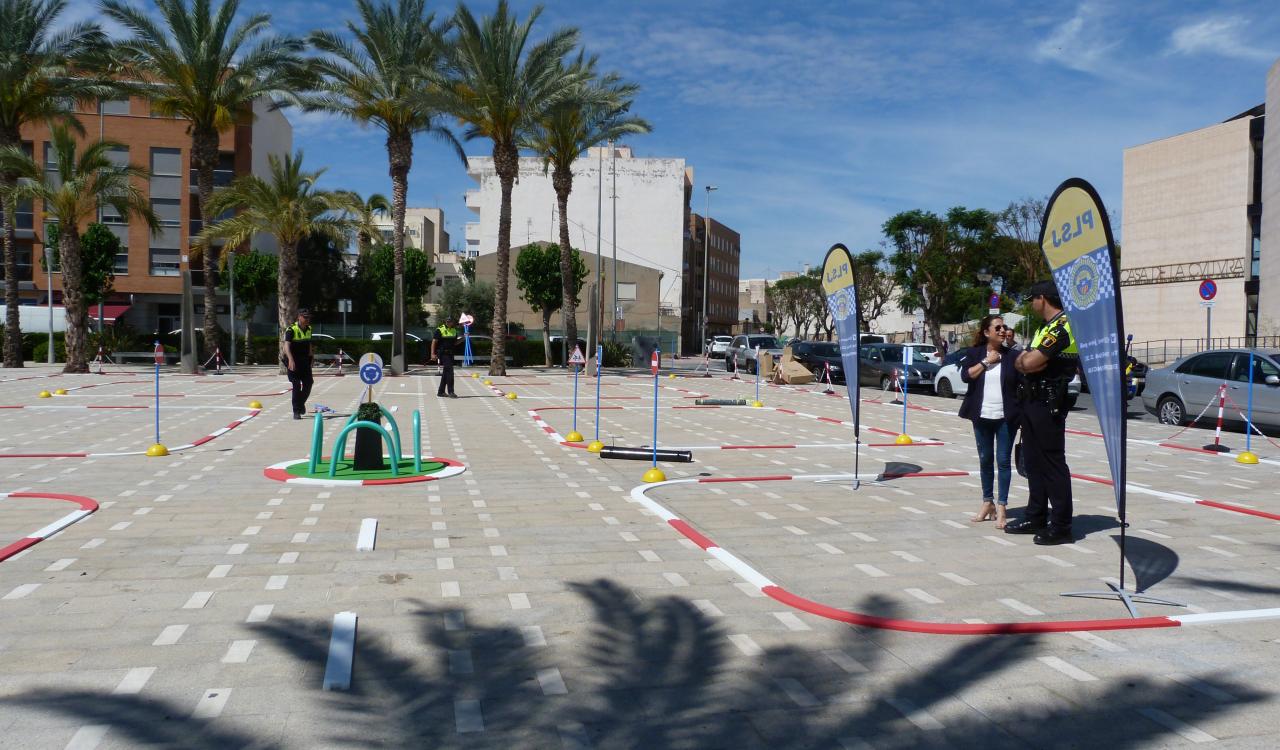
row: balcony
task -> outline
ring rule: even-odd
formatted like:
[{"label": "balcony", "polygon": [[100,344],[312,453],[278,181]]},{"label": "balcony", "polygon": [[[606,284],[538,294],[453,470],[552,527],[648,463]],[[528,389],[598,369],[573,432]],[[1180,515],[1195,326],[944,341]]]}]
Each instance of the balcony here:
[{"label": "balcony", "polygon": [[[236,176],[233,169],[214,169],[214,185],[215,189],[229,185]],[[189,178],[190,190],[193,194],[197,192],[197,171],[193,168],[189,170],[190,175]]]},{"label": "balcony", "polygon": [[480,190],[468,190],[464,192],[464,198],[466,206],[478,214],[481,208]]},{"label": "balcony", "polygon": [[479,222],[468,222],[465,226],[465,238],[468,243],[473,244],[478,244],[481,239],[481,226]]}]

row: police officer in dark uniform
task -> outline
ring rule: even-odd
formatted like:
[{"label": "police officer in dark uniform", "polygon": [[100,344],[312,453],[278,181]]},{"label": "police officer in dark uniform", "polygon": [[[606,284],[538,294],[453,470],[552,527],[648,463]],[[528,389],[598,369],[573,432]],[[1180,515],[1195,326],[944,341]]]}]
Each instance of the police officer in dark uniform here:
[{"label": "police officer in dark uniform", "polygon": [[298,312],[296,321],[285,330],[285,352],[284,361],[292,388],[293,419],[300,420],[306,412],[306,402],[311,392],[313,384],[311,338],[312,340],[311,315],[309,309],[301,308]]},{"label": "police officer in dark uniform", "polygon": [[1040,546],[1074,542],[1071,528],[1073,512],[1070,474],[1065,458],[1065,437],[1068,384],[1077,372],[1079,361],[1078,349],[1056,287],[1050,280],[1034,284],[1030,292],[1032,309],[1047,322],[1015,362],[1015,368],[1026,377],[1020,393],[1022,404],[1021,419],[1029,492],[1027,509],[1022,520],[1006,525],[1005,532],[1013,534],[1034,534],[1034,542]]},{"label": "police officer in dark uniform", "polygon": [[431,361],[438,361],[442,368],[441,378],[437,393],[438,397],[444,397],[457,398],[454,388],[454,353],[458,340],[459,332],[456,326],[458,321],[453,317],[449,317],[435,330],[431,344]]}]

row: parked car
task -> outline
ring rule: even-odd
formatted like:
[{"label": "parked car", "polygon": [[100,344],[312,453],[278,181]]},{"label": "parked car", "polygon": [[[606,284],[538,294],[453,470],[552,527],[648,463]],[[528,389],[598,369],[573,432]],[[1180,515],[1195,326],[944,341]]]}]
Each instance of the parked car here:
[{"label": "parked car", "polygon": [[[903,368],[904,346],[900,344],[871,344],[860,347],[860,384],[874,386],[884,389],[892,387],[896,372]],[[926,389],[931,391],[939,369],[938,365],[931,362],[913,359],[913,363],[908,368],[906,383],[908,389]]]},{"label": "parked car", "polygon": [[739,335],[733,338],[725,354],[726,366],[726,371],[732,370],[753,373],[757,372],[759,366],[756,360],[758,346],[761,353],[768,353],[777,358],[782,355],[782,348],[775,336],[764,334],[754,334],[752,335]]},{"label": "parked car", "polygon": [[859,344],[886,343],[884,336],[876,334],[866,333],[859,333],[858,336]]},{"label": "parked car", "polygon": [[[1128,397],[1133,398],[1142,394],[1145,388],[1146,376],[1150,367],[1129,355],[1126,367],[1126,375],[1128,387]],[[1082,378],[1082,391],[1086,393],[1091,392],[1087,380],[1083,378],[1083,372],[1077,376]]]},{"label": "parked car", "polygon": [[825,381],[824,371],[829,365],[831,382],[837,384],[845,383],[845,375],[841,358],[839,344],[834,342],[814,341],[792,341],[790,345],[794,361],[803,365],[812,372],[816,380]]},{"label": "parked car", "polygon": [[923,360],[936,365],[941,365],[941,355],[937,347],[931,344],[907,342],[899,346],[908,347],[914,350],[913,361],[919,361]]},{"label": "parked car", "polygon": [[[374,341],[391,340],[394,332],[388,331],[382,332],[375,332],[371,334],[370,339]],[[408,332],[404,333],[406,339],[421,343],[423,339],[416,335]]]},{"label": "parked car", "polygon": [[729,347],[732,342],[733,337],[726,335],[717,335],[707,340],[704,350],[710,358],[724,358]]},{"label": "parked car", "polygon": [[[960,362],[966,350],[961,349],[950,353],[944,358],[943,365],[939,370],[934,382],[934,391],[937,396],[945,398],[963,397],[967,392],[968,386],[960,377]],[[1070,409],[1075,406],[1082,388],[1082,381],[1078,373],[1073,378],[1068,385],[1068,394],[1067,405]]]},{"label": "parked car", "polygon": [[[1228,397],[1241,406],[1247,403],[1250,380],[1253,385],[1253,422],[1260,427],[1280,428],[1280,349],[1253,349],[1253,374],[1249,373],[1249,349],[1224,349],[1201,352],[1181,358],[1169,366],[1148,371],[1142,397],[1143,407],[1163,423],[1173,425],[1187,424],[1189,410],[1197,413],[1216,398],[1220,386],[1225,382],[1228,387]],[[1236,424],[1242,423],[1233,409],[1226,412],[1226,419]]]}]

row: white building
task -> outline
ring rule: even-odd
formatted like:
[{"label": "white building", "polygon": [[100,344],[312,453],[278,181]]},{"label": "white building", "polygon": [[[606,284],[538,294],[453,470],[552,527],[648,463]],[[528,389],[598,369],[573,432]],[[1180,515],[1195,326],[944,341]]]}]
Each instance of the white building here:
[{"label": "white building", "polygon": [[[598,242],[608,278],[608,264],[614,253],[614,187],[616,174],[616,258],[663,271],[661,301],[664,306],[682,310],[681,287],[686,226],[686,161],[681,158],[639,158],[626,146],[594,148],[575,162],[573,190],[567,203],[571,245],[594,254]],[[557,202],[550,175],[539,157],[522,157],[512,196],[511,245],[516,246],[538,241],[559,242]],[[468,173],[479,185],[465,195],[468,207],[478,214],[478,220],[466,225],[467,256],[474,257],[496,252],[501,194],[500,185],[490,157],[469,157]],[[598,193],[604,195],[599,239],[597,235]]]},{"label": "white building", "polygon": [[[406,245],[423,251],[430,262],[434,262],[439,254],[449,252],[450,235],[444,230],[445,223],[443,210],[435,207],[407,207],[405,211],[405,237]],[[394,225],[390,214],[385,214],[375,224],[381,232],[383,243],[392,244]]]}]

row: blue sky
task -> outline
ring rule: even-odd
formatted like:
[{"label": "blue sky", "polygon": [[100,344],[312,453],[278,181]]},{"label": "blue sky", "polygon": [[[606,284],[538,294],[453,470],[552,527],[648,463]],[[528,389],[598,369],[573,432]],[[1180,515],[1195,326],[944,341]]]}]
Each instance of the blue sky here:
[{"label": "blue sky", "polygon": [[[574,24],[604,65],[643,85],[634,111],[654,124],[654,132],[630,142],[640,156],[684,157],[696,170],[695,210],[702,211],[702,185],[716,184],[711,214],[743,234],[742,278],[772,275],[820,260],[828,245],[839,240],[856,249],[878,246],[882,221],[898,211],[919,208],[942,212],[954,205],[997,209],[1022,196],[1044,196],[1069,175],[1093,181],[1111,211],[1119,217],[1122,148],[1213,124],[1262,102],[1266,72],[1280,53],[1280,18],[1273,1],[1167,2],[762,2],[758,0],[604,0],[595,2],[549,2],[539,23],[544,30]],[[328,164],[328,186],[390,193],[380,132],[321,117],[291,113],[297,145],[312,164]],[[417,145],[410,185],[410,205],[441,205],[457,242],[472,215],[462,198],[472,184],[454,154],[428,138]],[[353,15],[350,3],[244,0],[246,9],[270,11],[280,32],[302,33],[320,24],[334,28]],[[470,154],[488,154],[487,141],[466,144]],[[91,5],[79,0],[76,15],[94,16]],[[494,7],[492,2],[472,2],[477,15]],[[446,15],[455,6],[439,3],[437,13]],[[523,15],[534,3],[512,3]]]}]

